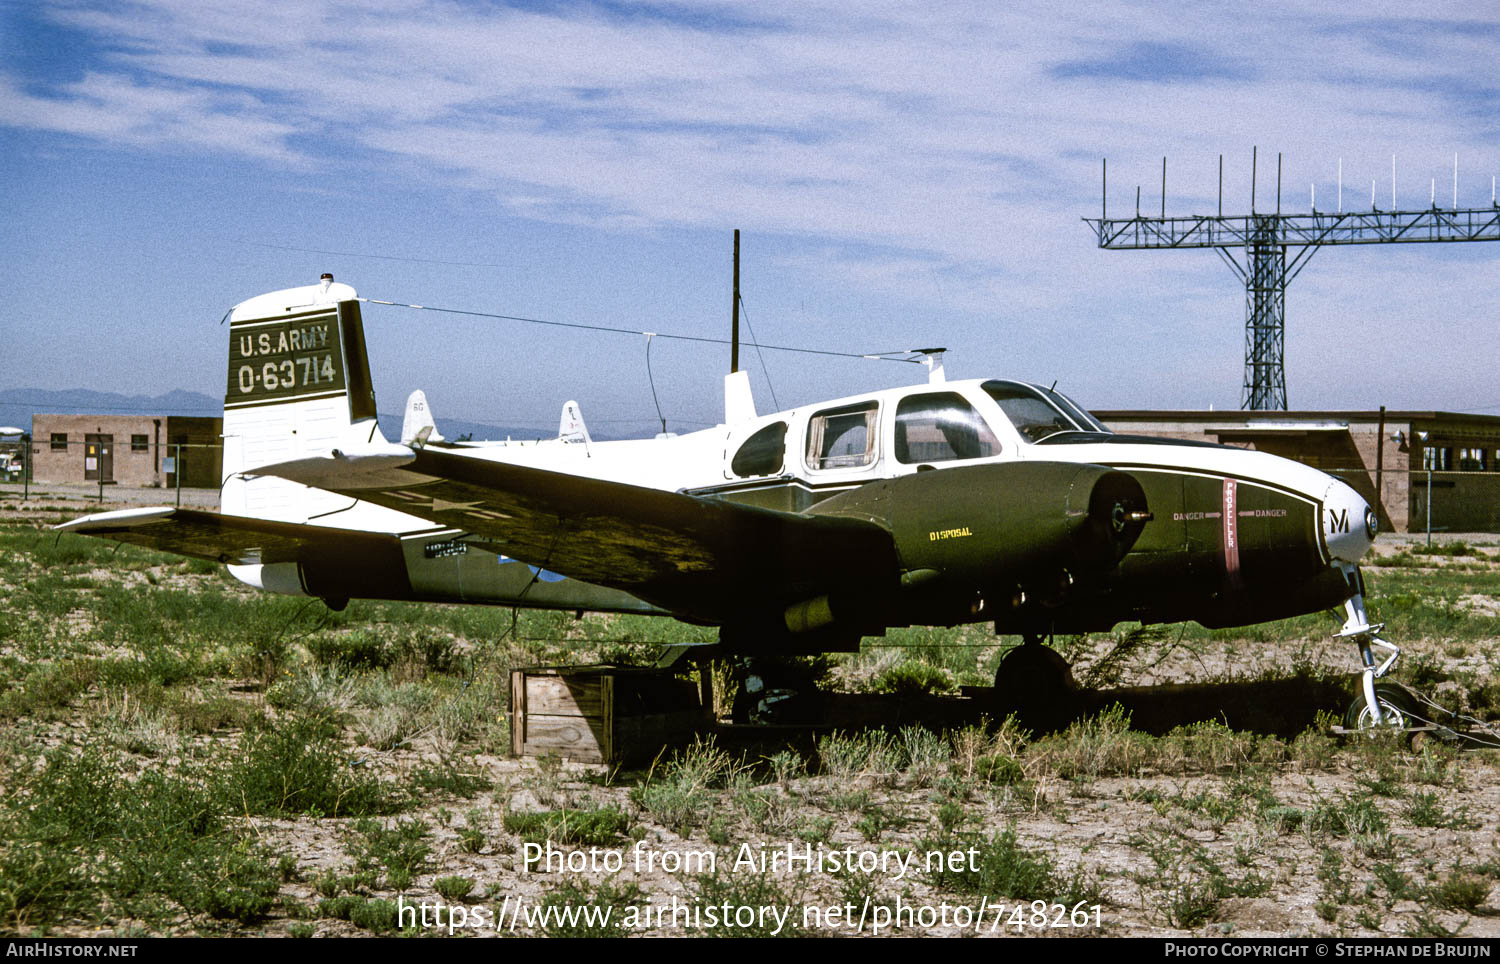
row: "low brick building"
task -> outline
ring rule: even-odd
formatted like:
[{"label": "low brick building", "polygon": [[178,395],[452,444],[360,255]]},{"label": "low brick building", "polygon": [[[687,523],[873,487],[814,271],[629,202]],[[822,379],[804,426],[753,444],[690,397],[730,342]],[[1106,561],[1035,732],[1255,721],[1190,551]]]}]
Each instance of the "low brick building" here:
[{"label": "low brick building", "polygon": [[1429,492],[1433,531],[1500,532],[1500,416],[1445,412],[1387,411],[1220,412],[1119,410],[1092,413],[1116,432],[1216,442],[1264,451],[1305,463],[1347,482],[1379,511],[1383,530],[1424,531],[1428,524]]},{"label": "low brick building", "polygon": [[183,487],[219,487],[222,468],[222,419],[184,416],[36,414],[32,418],[32,479],[41,482],[101,482],[105,484],[176,487],[179,473]]}]

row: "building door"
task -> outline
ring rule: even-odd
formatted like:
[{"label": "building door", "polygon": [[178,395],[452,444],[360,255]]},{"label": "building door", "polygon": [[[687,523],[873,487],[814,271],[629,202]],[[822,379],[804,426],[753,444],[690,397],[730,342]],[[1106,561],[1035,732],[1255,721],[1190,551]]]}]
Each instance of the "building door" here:
[{"label": "building door", "polygon": [[106,483],[113,482],[112,465],[113,435],[109,434],[97,434],[91,433],[85,435],[85,480]]}]

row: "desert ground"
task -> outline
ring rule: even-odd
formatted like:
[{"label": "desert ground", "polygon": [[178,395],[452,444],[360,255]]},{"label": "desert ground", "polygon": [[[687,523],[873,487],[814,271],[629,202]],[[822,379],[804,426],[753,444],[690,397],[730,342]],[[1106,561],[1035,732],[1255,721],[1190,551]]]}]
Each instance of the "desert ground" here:
[{"label": "desert ground", "polygon": [[[1124,709],[1105,707],[1060,732],[1036,737],[1012,721],[823,731],[746,751],[709,735],[633,769],[509,755],[509,672],[514,666],[651,662],[662,643],[706,639],[709,631],[661,620],[358,601],[336,614],[316,600],[261,595],[231,580],[220,566],[57,533],[47,527],[100,507],[82,492],[2,489],[0,511],[0,932],[10,935],[651,935],[1010,936],[1500,936],[1500,759],[1495,748],[1388,734],[1336,737],[1345,705],[1267,707],[1295,725],[1236,729],[1213,718],[1142,732]],[[1500,536],[1382,537],[1365,569],[1372,613],[1405,651],[1393,677],[1433,701],[1421,711],[1452,725],[1459,713],[1482,739],[1500,746]],[[1333,638],[1340,618],[1322,614],[1238,630],[1121,626],[1112,633],[1054,639],[1079,680],[1096,689],[1235,682],[1254,689],[1302,679],[1352,696],[1354,650]],[[1002,654],[1019,641],[980,626],[895,632],[820,666],[830,690],[914,698],[987,685]]]}]

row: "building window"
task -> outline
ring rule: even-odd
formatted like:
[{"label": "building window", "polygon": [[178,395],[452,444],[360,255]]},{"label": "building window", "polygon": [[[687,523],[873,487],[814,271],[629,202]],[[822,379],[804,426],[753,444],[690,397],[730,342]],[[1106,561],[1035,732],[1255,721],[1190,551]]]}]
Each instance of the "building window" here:
[{"label": "building window", "polygon": [[149,448],[148,436],[144,434],[132,434],[131,439],[131,452],[147,452]]},{"label": "building window", "polygon": [[1422,469],[1429,471],[1448,471],[1452,469],[1453,447],[1442,447],[1428,446],[1423,449]]},{"label": "building window", "polygon": [[68,438],[66,433],[51,433],[50,440],[50,450],[55,452],[58,451],[66,452],[68,447]]},{"label": "building window", "polygon": [[1486,471],[1486,450],[1482,448],[1464,448],[1459,450],[1458,467],[1459,471]]}]

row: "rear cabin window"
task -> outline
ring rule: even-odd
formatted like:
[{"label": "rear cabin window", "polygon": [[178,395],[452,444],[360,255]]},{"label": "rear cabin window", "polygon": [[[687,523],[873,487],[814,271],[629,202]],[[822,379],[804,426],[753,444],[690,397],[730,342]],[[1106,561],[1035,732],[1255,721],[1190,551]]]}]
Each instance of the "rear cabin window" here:
[{"label": "rear cabin window", "polygon": [[747,477],[771,475],[781,472],[784,460],[785,436],[788,425],[784,422],[776,422],[757,431],[739,447],[731,462],[731,473],[738,477]]},{"label": "rear cabin window", "polygon": [[810,469],[819,470],[864,466],[874,461],[876,450],[878,403],[870,402],[816,413],[810,420],[808,430],[807,463]]},{"label": "rear cabin window", "polygon": [[903,464],[928,463],[990,457],[1000,453],[1000,445],[992,431],[980,415],[960,394],[950,392],[909,396],[898,404],[895,425],[895,458]]}]

